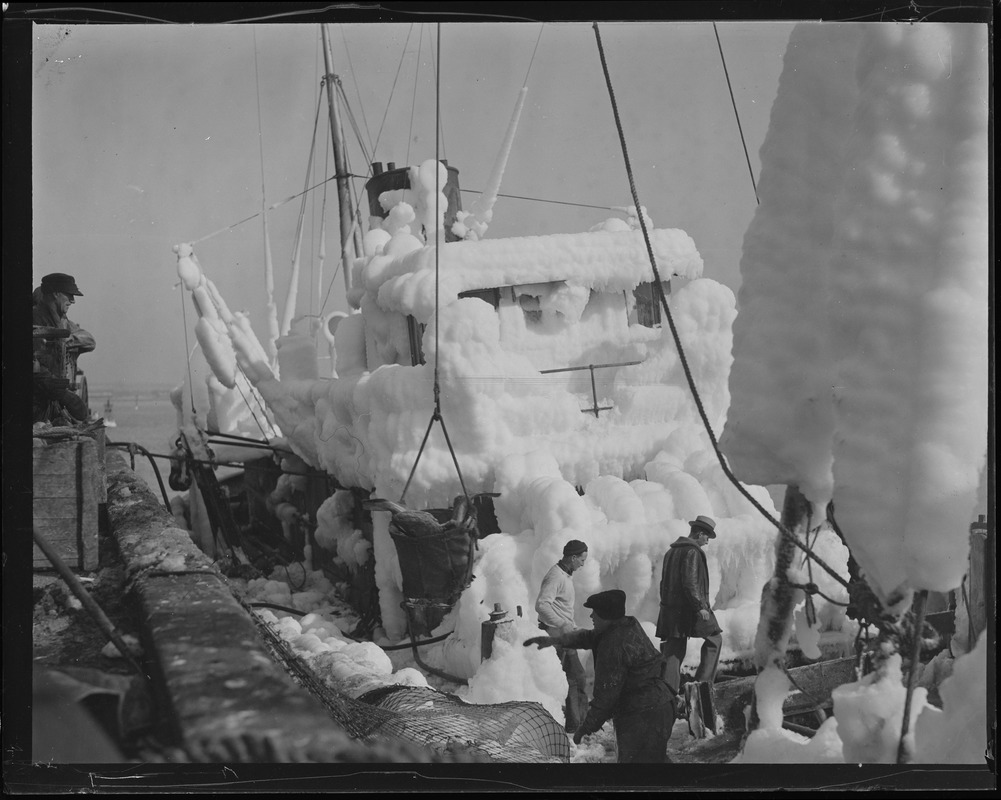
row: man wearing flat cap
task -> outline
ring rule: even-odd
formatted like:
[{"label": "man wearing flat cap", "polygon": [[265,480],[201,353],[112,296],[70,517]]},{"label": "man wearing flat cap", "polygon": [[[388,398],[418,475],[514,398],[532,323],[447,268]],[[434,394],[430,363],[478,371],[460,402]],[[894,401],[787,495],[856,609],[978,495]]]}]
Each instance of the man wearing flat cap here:
[{"label": "man wearing flat cap", "polygon": [[695,675],[695,681],[712,683],[717,669],[722,640],[721,630],[711,609],[707,561],[703,549],[710,539],[716,538],[714,520],[707,516],[699,516],[690,523],[690,535],[681,537],[671,545],[664,558],[660,588],[660,610],[655,634],[661,639],[661,650],[667,663],[667,680],[673,691],[678,692],[680,687],[681,667],[687,651],[688,639],[692,637],[704,639],[700,663]]},{"label": "man wearing flat cap", "polygon": [[[93,336],[67,317],[67,312],[77,296],[82,296],[73,276],[62,273],[52,273],[43,277],[40,286],[33,291],[32,323],[38,335],[34,340],[33,392],[36,409],[35,419],[46,418],[48,405],[54,402],[65,408],[70,415],[79,421],[85,421],[90,414],[85,401],[67,388],[76,375],[76,359],[79,354],[95,350],[96,343]],[[65,339],[67,357],[65,366],[45,342],[52,339],[52,331],[69,331]]]},{"label": "man wearing flat cap", "polygon": [[544,647],[552,645],[592,650],[594,657],[594,689],[589,711],[572,738],[579,745],[583,737],[599,730],[608,719],[613,719],[619,763],[665,763],[666,749],[675,718],[672,694],[665,680],[663,659],[635,617],[625,615],[626,594],[620,590],[610,590],[591,595],[583,605],[591,610],[593,629],[579,629],[553,636],[529,638],[523,644]]},{"label": "man wearing flat cap", "polygon": [[32,293],[33,305],[32,311],[33,325],[70,330],[70,335],[68,344],[82,352],[88,352],[95,349],[96,344],[93,336],[67,317],[67,311],[75,301],[75,296],[84,296],[77,286],[73,276],[61,273],[53,273],[43,277],[40,286]]},{"label": "man wearing flat cap", "polygon": [[[588,547],[583,541],[571,540],[564,545],[562,558],[544,575],[535,606],[541,629],[551,636],[574,630],[575,593],[572,578],[573,573],[585,564],[588,556]],[[588,700],[586,692],[586,675],[579,657],[574,649],[557,647],[556,652],[559,657],[569,685],[566,701],[566,712],[565,730],[571,734],[576,730],[588,712]]]}]

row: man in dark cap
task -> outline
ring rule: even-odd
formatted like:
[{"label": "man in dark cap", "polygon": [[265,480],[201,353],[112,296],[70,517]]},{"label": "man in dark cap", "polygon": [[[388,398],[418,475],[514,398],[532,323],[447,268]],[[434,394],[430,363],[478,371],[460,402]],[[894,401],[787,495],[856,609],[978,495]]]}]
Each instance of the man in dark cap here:
[{"label": "man in dark cap", "polygon": [[40,285],[33,293],[33,307],[32,311],[33,325],[70,330],[68,345],[83,353],[95,349],[96,344],[93,336],[67,317],[67,311],[75,301],[75,296],[83,296],[72,276],[61,273],[53,273],[43,277]]},{"label": "man in dark cap", "polygon": [[608,719],[613,719],[619,763],[665,763],[666,749],[675,718],[672,694],[663,676],[663,659],[635,617],[625,615],[626,594],[620,590],[610,590],[590,596],[583,605],[591,610],[593,629],[579,629],[557,635],[531,638],[524,642],[525,647],[534,644],[541,648],[552,645],[592,650],[594,655],[594,691],[588,714],[572,738],[579,745],[583,737],[599,730]]},{"label": "man in dark cap", "polygon": [[699,516],[690,523],[690,535],[681,537],[671,545],[664,558],[660,588],[660,610],[655,634],[661,639],[661,650],[667,663],[667,682],[676,693],[680,688],[681,666],[685,658],[689,637],[704,638],[700,663],[695,675],[695,681],[712,683],[717,669],[722,639],[721,630],[711,609],[707,561],[703,549],[710,539],[716,538],[714,520],[707,516]]},{"label": "man in dark cap", "polygon": [[[544,576],[535,606],[539,619],[541,629],[551,636],[574,630],[575,593],[572,580],[573,573],[585,564],[588,556],[588,547],[583,541],[571,540],[565,544],[562,557]],[[556,652],[559,657],[569,685],[566,703],[566,731],[571,734],[576,730],[588,712],[588,700],[586,692],[586,675],[579,657],[574,649],[557,647]]]},{"label": "man in dark cap", "polygon": [[[75,301],[75,296],[82,296],[73,276],[62,273],[52,273],[43,277],[40,286],[33,291],[32,321],[37,335],[34,339],[33,389],[36,420],[50,418],[50,404],[54,402],[65,409],[76,420],[85,421],[90,415],[85,401],[69,389],[69,385],[76,377],[76,358],[82,353],[94,350],[96,345],[94,337],[66,316],[68,309]],[[65,362],[50,343],[58,341],[65,336]],[[60,333],[68,330],[68,335]]]}]

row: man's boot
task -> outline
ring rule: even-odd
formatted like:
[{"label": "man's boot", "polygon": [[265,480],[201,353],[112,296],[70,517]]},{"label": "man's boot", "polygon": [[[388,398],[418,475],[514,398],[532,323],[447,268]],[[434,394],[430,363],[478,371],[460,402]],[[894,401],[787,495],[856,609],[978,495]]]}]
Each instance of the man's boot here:
[{"label": "man's boot", "polygon": [[700,686],[699,682],[691,681],[683,686],[688,723],[691,734],[698,739],[706,738],[706,727],[703,720]]}]

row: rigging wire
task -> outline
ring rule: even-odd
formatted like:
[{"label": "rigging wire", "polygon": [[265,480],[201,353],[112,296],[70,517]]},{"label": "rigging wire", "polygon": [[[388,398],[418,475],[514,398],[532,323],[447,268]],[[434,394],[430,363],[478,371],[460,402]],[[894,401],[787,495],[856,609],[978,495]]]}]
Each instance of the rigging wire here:
[{"label": "rigging wire", "polygon": [[[295,294],[298,287],[295,268],[301,251],[303,226],[306,210],[306,189],[301,190],[302,201],[299,207],[299,213],[295,223],[295,236],[292,246],[292,277],[289,281],[287,294],[285,298],[285,308],[281,322],[281,335],[286,334],[291,324],[292,319],[290,311],[295,302]],[[306,163],[306,173],[304,183],[308,188],[309,182],[309,172],[312,168],[314,157],[316,153],[316,132],[319,128],[319,110],[323,100],[323,91],[321,86],[316,101],[316,112],[313,118],[313,128],[312,139],[309,144],[309,157]]]},{"label": "rigging wire", "polygon": [[[849,585],[837,572],[799,540],[780,521],[775,519],[747,490],[733,474],[722,453],[697,389],[671,312],[666,299],[643,214],[639,213],[639,221],[655,280],[654,284],[670,328],[688,384],[705,429],[725,475],[744,497],[767,519],[776,527],[781,535],[790,539],[795,546],[803,550],[838,582],[847,589]],[[641,209],[626,143],[602,43],[598,23],[593,23],[600,59],[604,73],[625,163],[631,193],[636,209]]]},{"label": "rigging wire", "polygon": [[344,177],[360,179],[368,179],[367,175],[347,173],[343,175],[331,175],[319,183],[287,197],[240,220],[190,242],[192,246],[232,230],[241,225],[301,197],[305,194],[313,191],[340,177]]},{"label": "rigging wire", "polygon": [[[256,35],[256,29],[254,29],[255,76],[259,130],[259,149],[261,172],[262,210],[240,222],[246,221],[264,213],[265,193],[265,174],[263,144],[263,135],[260,98],[260,87],[258,67],[258,57]],[[193,418],[196,414],[193,392],[193,381],[190,362],[194,349],[189,346],[186,316],[186,305],[184,301],[184,294],[183,289],[180,295],[185,342],[185,348],[188,353],[187,360],[187,368],[190,400]],[[238,384],[236,384],[247,407],[266,439],[267,435],[256,414]],[[211,234],[191,243],[191,246],[217,234]],[[248,385],[254,390],[242,367],[237,364],[240,371],[248,381]],[[265,418],[273,431],[274,427],[264,410]],[[263,409],[263,405],[258,397],[258,403]]]},{"label": "rigging wire", "polygon": [[[322,316],[337,276],[342,268],[349,269],[350,265],[345,264],[345,253],[342,248],[319,310],[318,316]],[[356,193],[354,199],[354,208],[352,216],[352,226],[348,236],[354,237],[360,233],[360,210],[364,197]],[[345,164],[351,177],[363,177],[350,173],[349,164],[349,155],[345,149]],[[366,179],[371,176],[371,163],[369,163],[369,170]],[[364,142],[358,141],[364,152]],[[341,88],[341,97],[347,102]],[[353,185],[349,191],[357,192]],[[374,151],[369,159],[374,159]],[[360,254],[362,249],[356,248]]]},{"label": "rigging wire", "polygon": [[[256,99],[258,122],[259,157],[261,172],[261,213],[263,215],[266,205],[265,172],[265,165],[263,143],[263,129],[261,107],[260,86],[258,60],[258,54],[256,34],[256,26],[253,27],[254,54]],[[265,270],[266,268],[267,260],[265,259]]]},{"label": "rigging wire", "polygon": [[[517,199],[559,205],[564,205],[576,207],[589,208],[601,210],[613,211],[618,210],[616,206],[606,206],[565,201],[554,200],[542,198],[501,193],[497,193],[497,197]],[[483,190],[465,189],[460,189],[461,192],[468,193],[483,194]]]},{"label": "rigging wire", "polygon": [[[436,132],[441,139],[441,156],[447,159],[447,149],[444,134],[444,127],[440,116],[441,112],[440,105],[436,105],[436,121],[437,125]],[[440,58],[436,57],[434,43],[432,40],[429,44],[432,53],[431,60],[434,80],[437,88],[439,81],[439,77],[438,72],[440,68]],[[439,44],[440,47],[440,28],[438,32]]]},{"label": "rigging wire", "polygon": [[184,300],[183,283],[180,295],[185,343],[185,350],[187,354],[186,365],[188,376],[189,391],[192,413],[195,414],[195,406],[193,394],[193,382],[190,363],[193,350],[189,345],[187,324],[186,319],[186,306]]},{"label": "rigging wire", "polygon": [[[342,35],[342,39],[350,73],[354,84],[357,96],[361,99],[361,92],[358,85],[356,72],[354,71],[347,40],[344,31],[343,23],[339,28]],[[364,111],[364,106],[360,104],[362,119],[368,139],[369,147],[374,150],[371,134]],[[345,98],[345,104],[347,108],[346,96]]]},{"label": "rigging wire", "polygon": [[[316,265],[315,236],[310,236],[308,309],[310,314],[314,311],[314,286],[316,279]],[[314,81],[320,73],[319,64],[320,49],[322,36],[318,30],[314,42]],[[316,231],[317,209],[317,200],[315,195],[311,193],[311,230]],[[310,174],[310,180],[315,180],[316,165]],[[323,173],[325,175],[329,164],[325,158]],[[328,129],[325,127],[325,134]]]},{"label": "rigging wire", "polygon": [[523,86],[527,86],[529,75],[531,71],[545,25],[543,22],[540,26],[539,34],[530,61],[523,84]]},{"label": "rigging wire", "polygon": [[714,20],[713,28],[717,42],[723,68],[741,140],[749,173],[757,204],[760,204],[755,179],[748,152],[747,146],[739,117],[732,87],[724,56],[716,22]]},{"label": "rigging wire", "polygon": [[[260,216],[299,198],[304,194],[326,186],[330,182],[342,176],[334,174],[300,192],[294,194],[274,203],[268,207],[188,243],[193,246],[227,232]],[[510,194],[498,193],[500,197],[552,204],[612,211],[617,210],[617,206],[608,206],[589,204]],[[371,174],[364,175],[348,172],[345,176],[351,178],[367,180]],[[466,189],[459,189],[464,193],[483,194],[482,190]],[[355,209],[360,208],[360,202]]]},{"label": "rigging wire", "polygon": [[[420,62],[423,42],[424,26],[421,25],[418,43],[417,60],[417,64],[415,70],[415,76],[413,93],[411,106],[410,123],[408,134],[408,140],[406,161],[409,165],[410,157],[410,148],[413,137],[413,128],[416,105],[416,96],[421,60]],[[436,141],[436,149],[437,147],[437,139]]]},{"label": "rigging wire", "polygon": [[381,137],[388,115],[389,110],[395,91],[405,57],[406,53],[406,48],[413,30],[414,23],[411,23],[401,54],[401,56],[390,92],[389,100],[387,102],[386,107],[375,142],[372,148],[373,157],[378,148]]},{"label": "rigging wire", "polygon": [[261,432],[262,436],[266,439],[269,438],[255,412],[239,384],[240,383],[234,382],[234,385],[238,390],[245,404],[254,420]]},{"label": "rigging wire", "polygon": [[370,155],[362,136],[361,132],[346,95],[342,84],[339,80],[335,82],[335,87],[342,100],[346,113],[359,145],[366,163],[370,163],[373,159]]},{"label": "rigging wire", "polygon": [[[469,503],[469,496],[453,445],[448,434],[444,419],[441,413],[439,367],[439,300],[440,296],[439,285],[439,258],[441,246],[444,242],[444,228],[437,227],[441,218],[440,205],[440,168],[441,164],[439,147],[440,107],[440,68],[436,71],[435,88],[435,102],[436,106],[435,121],[435,163],[435,228],[433,233],[435,241],[435,353],[433,379],[434,409],[423,439],[400,498],[401,504],[406,495],[434,423],[439,422],[456,471],[463,494]],[[437,33],[438,45],[437,56],[440,60],[441,42],[441,25],[437,22]]]},{"label": "rigging wire", "polygon": [[[317,292],[322,289],[323,281],[323,268],[325,259],[326,215],[327,202],[328,202],[327,184],[325,181],[321,204],[320,225],[320,240],[318,258],[318,274],[315,279]],[[326,130],[324,175],[329,169],[329,160],[331,152],[331,132],[328,124]],[[311,294],[310,311],[312,312],[314,308],[312,289],[311,284]],[[318,310],[318,315],[322,312],[322,308]]]},{"label": "rigging wire", "polygon": [[[364,239],[360,228],[361,224],[358,220],[360,219],[360,211],[365,195],[358,192],[356,185],[349,185],[349,190],[353,195],[354,206],[353,209],[353,222],[350,234],[354,239],[356,256],[364,256]],[[350,167],[350,156],[345,152],[345,157]]]}]

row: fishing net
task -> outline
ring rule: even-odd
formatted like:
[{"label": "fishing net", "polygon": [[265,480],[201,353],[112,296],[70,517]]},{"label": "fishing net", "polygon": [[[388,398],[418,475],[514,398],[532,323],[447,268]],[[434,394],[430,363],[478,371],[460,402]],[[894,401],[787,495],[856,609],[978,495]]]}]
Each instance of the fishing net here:
[{"label": "fishing net", "polygon": [[469,704],[454,696],[428,687],[394,686],[379,687],[355,699],[323,680],[293,652],[269,625],[255,614],[251,614],[272,654],[289,672],[295,680],[322,703],[334,719],[354,738],[371,743],[396,741],[416,744],[439,756],[453,754],[469,756],[481,761],[528,763],[561,763],[570,760],[570,744],[562,726],[539,703],[515,701],[498,704]]},{"label": "fishing net", "polygon": [[467,703],[455,696],[426,687],[400,686],[384,686],[362,695],[359,700],[380,710],[394,712],[394,716],[381,724],[378,729],[436,750],[443,737],[451,748],[461,747],[484,753],[493,760],[509,762],[550,762],[568,761],[570,753],[569,741],[562,726],[539,703],[518,701],[484,705]]}]

